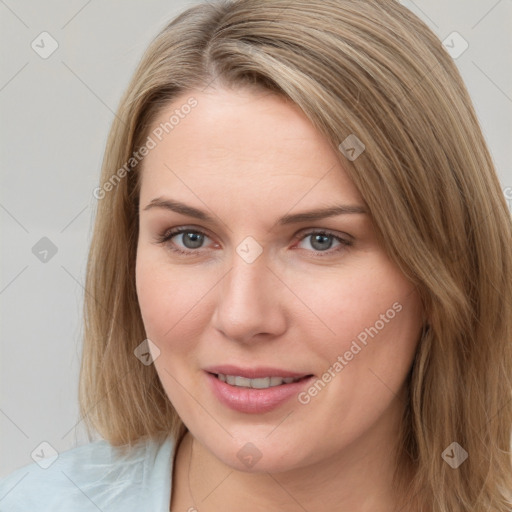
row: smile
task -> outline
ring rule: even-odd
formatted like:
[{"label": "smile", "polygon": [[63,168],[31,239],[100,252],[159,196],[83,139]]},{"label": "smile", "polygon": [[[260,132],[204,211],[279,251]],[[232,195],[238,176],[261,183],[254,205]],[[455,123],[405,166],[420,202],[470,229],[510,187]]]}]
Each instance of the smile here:
[{"label": "smile", "polygon": [[292,383],[300,380],[304,377],[299,377],[295,378],[291,377],[270,377],[256,378],[252,379],[240,376],[228,375],[219,373],[215,375],[221,381],[233,386],[238,387],[260,389],[264,389]]},{"label": "smile", "polygon": [[228,365],[221,367],[209,368],[204,373],[213,396],[223,405],[240,413],[255,414],[263,414],[278,408],[291,400],[306,388],[314,377],[311,373],[307,375],[275,368],[263,368],[243,369]]}]

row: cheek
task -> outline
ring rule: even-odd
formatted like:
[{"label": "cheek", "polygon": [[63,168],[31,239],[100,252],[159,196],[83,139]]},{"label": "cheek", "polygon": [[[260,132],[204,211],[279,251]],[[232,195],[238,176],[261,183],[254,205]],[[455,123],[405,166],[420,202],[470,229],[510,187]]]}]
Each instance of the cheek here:
[{"label": "cheek", "polygon": [[163,327],[162,325],[167,305],[165,294],[166,286],[159,277],[161,274],[156,266],[151,264],[150,260],[146,255],[144,251],[139,251],[137,255],[136,270],[136,287],[138,300],[143,320],[148,337],[151,339],[161,336],[156,336]]},{"label": "cheek", "polygon": [[[164,351],[171,349],[175,352],[190,350],[190,340],[196,339],[204,324],[205,319],[208,315],[208,306],[204,282],[202,285],[193,277],[192,273],[169,268],[168,264],[159,253],[154,253],[149,249],[142,249],[137,253],[136,272],[136,286],[139,305],[147,336]],[[181,341],[188,340],[187,344]]]},{"label": "cheek", "polygon": [[420,334],[422,313],[421,301],[413,286],[398,271],[387,265],[367,266],[368,272],[353,273],[351,278],[339,279],[323,289],[322,302],[317,301],[321,317],[335,333],[322,338],[318,336],[308,345],[311,360],[318,361],[317,370],[319,379],[299,397],[299,402],[310,408],[312,430],[329,431],[334,439],[355,438],[377,421],[404,389],[404,383],[412,364]]},{"label": "cheek", "polygon": [[342,278],[335,276],[322,287],[322,295],[312,295],[318,298],[312,304],[325,326],[326,335],[323,342],[316,347],[316,351],[322,350],[321,358],[329,365],[336,361],[339,355],[346,355],[346,361],[360,360],[361,364],[375,363],[379,368],[393,359],[402,359],[406,365],[413,355],[421,326],[422,311],[420,299],[412,284],[395,268],[382,258],[360,272],[352,272]]}]

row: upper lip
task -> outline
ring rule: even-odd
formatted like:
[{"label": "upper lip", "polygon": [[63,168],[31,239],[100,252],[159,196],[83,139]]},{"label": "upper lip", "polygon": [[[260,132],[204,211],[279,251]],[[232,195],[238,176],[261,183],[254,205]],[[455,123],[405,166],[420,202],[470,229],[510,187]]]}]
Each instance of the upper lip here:
[{"label": "upper lip", "polygon": [[243,368],[232,365],[220,365],[218,366],[212,366],[204,368],[204,371],[215,374],[221,374],[233,376],[238,376],[252,379],[270,377],[283,377],[285,378],[290,377],[295,378],[308,376],[313,374],[301,372],[296,372],[278,368],[266,367],[261,367]]}]

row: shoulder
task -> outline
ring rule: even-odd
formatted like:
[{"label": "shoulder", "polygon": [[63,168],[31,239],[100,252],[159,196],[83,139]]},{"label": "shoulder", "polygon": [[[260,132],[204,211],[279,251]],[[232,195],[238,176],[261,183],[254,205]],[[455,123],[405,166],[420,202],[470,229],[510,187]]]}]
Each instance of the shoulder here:
[{"label": "shoulder", "polygon": [[170,500],[174,440],[170,437],[160,438],[145,438],[130,446],[117,447],[104,440],[97,441],[77,447],[57,455],[56,459],[44,459],[18,469],[0,480],[0,512],[41,512],[105,510],[111,512],[137,510],[168,511]]}]

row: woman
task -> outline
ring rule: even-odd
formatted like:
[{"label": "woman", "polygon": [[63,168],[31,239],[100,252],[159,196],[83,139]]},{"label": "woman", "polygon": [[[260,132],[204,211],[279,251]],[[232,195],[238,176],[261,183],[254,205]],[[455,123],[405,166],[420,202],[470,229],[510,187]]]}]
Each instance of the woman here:
[{"label": "woman", "polygon": [[202,4],[181,14],[157,36],[142,60],[121,103],[108,140],[100,186],[94,192],[99,204],[87,271],[84,348],[80,387],[83,418],[104,439],[66,452],[47,470],[21,468],[1,483],[4,510],[87,510],[221,510],[496,511],[510,510],[512,279],[511,218],[468,94],[452,60],[426,25],[397,2],[326,0],[241,0]]}]

